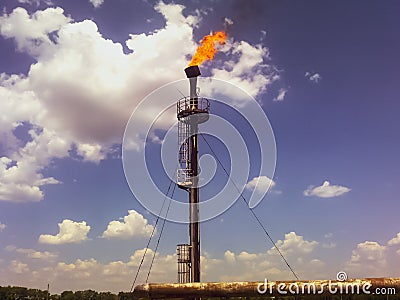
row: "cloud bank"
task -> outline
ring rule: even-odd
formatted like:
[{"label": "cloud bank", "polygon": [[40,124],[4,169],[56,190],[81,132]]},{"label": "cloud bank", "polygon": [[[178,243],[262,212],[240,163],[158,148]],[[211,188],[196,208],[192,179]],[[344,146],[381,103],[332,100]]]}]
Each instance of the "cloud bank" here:
[{"label": "cloud bank", "polygon": [[[16,8],[10,14],[4,13],[0,18],[0,34],[5,38],[13,40],[18,51],[26,53],[35,59],[27,74],[0,74],[0,96],[3,100],[2,109],[4,118],[0,120],[0,145],[6,150],[0,154],[0,171],[4,176],[0,176],[0,200],[17,203],[41,201],[44,197],[42,185],[60,183],[56,178],[43,176],[43,170],[56,158],[72,157],[84,161],[98,163],[112,153],[115,146],[121,144],[125,125],[132,111],[145,96],[155,89],[169,82],[184,78],[183,69],[198,45],[192,30],[202,21],[201,15],[183,15],[184,5],[159,3],[153,8],[165,19],[165,26],[148,33],[132,34],[124,41],[129,53],[125,53],[121,44],[103,37],[95,22],[91,20],[75,21],[58,6],[30,13],[23,8]],[[213,76],[232,82],[254,96],[264,92],[270,83],[279,78],[267,63],[269,56],[268,49],[259,44],[252,44],[230,38],[222,50],[223,63],[214,62],[210,71]],[[15,132],[18,128],[26,131],[29,140],[16,136]],[[144,143],[139,134],[134,143]],[[92,1],[94,6],[99,6],[102,1]],[[158,109],[155,102],[151,109]],[[161,129],[169,124],[160,124]]]}]

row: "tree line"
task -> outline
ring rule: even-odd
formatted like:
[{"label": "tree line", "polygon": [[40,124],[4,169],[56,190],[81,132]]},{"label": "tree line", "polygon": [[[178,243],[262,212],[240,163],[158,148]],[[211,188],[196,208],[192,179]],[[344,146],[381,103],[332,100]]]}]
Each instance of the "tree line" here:
[{"label": "tree line", "polygon": [[33,289],[22,287],[9,286],[5,287],[0,286],[0,300],[23,300],[27,299],[32,300],[118,300],[118,295],[113,294],[110,292],[97,292],[92,290],[78,291],[65,291],[58,295],[59,294],[50,295],[47,290]]}]

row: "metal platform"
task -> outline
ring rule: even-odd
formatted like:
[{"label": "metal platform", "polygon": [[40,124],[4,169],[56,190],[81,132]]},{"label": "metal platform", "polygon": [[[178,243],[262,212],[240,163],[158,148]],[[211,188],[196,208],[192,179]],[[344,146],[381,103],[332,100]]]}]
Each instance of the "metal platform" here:
[{"label": "metal platform", "polygon": [[209,118],[210,104],[208,99],[203,97],[192,98],[188,97],[184,97],[177,102],[177,117],[180,122],[200,124],[206,122]]}]

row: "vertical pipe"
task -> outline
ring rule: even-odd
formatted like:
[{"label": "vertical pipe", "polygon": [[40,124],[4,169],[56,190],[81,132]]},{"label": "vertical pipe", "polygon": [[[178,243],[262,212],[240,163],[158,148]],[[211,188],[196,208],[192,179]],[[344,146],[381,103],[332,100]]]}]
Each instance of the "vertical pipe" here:
[{"label": "vertical pipe", "polygon": [[191,77],[190,79],[189,77],[190,91],[190,99],[197,99],[197,77]]},{"label": "vertical pipe", "polygon": [[191,165],[193,180],[192,179],[193,185],[189,190],[190,212],[190,236],[191,254],[192,282],[200,282],[200,235],[199,212],[199,199],[198,176],[198,139],[197,135],[198,127],[194,122],[191,126],[190,148],[191,150]]}]

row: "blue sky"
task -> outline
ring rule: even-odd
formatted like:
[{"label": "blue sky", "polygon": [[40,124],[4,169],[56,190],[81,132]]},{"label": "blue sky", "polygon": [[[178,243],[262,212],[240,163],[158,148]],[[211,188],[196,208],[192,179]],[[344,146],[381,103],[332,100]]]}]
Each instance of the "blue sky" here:
[{"label": "blue sky", "polygon": [[[400,145],[398,138],[399,119],[398,84],[400,41],[398,12],[400,4],[396,1],[327,1],[194,1],[174,2],[105,0],[66,1],[19,0],[2,2],[3,13],[0,19],[0,103],[0,285],[21,285],[45,289],[49,283],[53,292],[90,288],[117,292],[129,289],[156,218],[136,200],[125,179],[121,154],[124,129],[132,112],[148,94],[166,84],[183,79],[178,85],[188,89],[183,71],[201,38],[212,31],[226,30],[229,39],[212,62],[207,62],[200,68],[205,77],[215,77],[243,89],[261,105],[273,130],[276,144],[276,168],[275,175],[256,173],[260,162],[260,148],[248,124],[230,111],[215,103],[213,112],[231,122],[245,139],[251,162],[249,177],[241,184],[248,198],[254,191],[251,181],[260,175],[260,188],[271,182],[273,186],[255,210],[300,278],[335,278],[337,272],[344,270],[351,277],[399,276],[400,250],[399,206],[397,189]],[[256,224],[246,206],[240,200],[222,214],[202,223],[202,277],[204,281],[235,280],[293,279],[291,274]],[[188,242],[187,225],[167,221],[150,281],[167,282],[176,280],[175,244]],[[160,162],[160,143],[173,117],[173,108],[156,126],[146,145],[150,172],[161,190],[166,191],[169,181]],[[204,189],[204,197],[213,194],[227,181],[221,169],[217,167],[216,176]],[[240,162],[229,162],[229,149],[210,137],[211,142],[227,166]],[[142,114],[144,124],[150,120],[151,110],[161,111],[166,103],[150,97],[149,113]],[[237,98],[233,92],[231,106],[240,110],[250,106],[252,100]],[[143,138],[132,136],[132,145],[139,156],[143,151]],[[185,201],[185,192],[178,190],[176,200]],[[208,97],[205,81],[200,81],[203,95]],[[147,273],[147,262],[138,282],[143,282]],[[200,154],[211,154],[203,142]],[[133,162],[129,167],[137,174]],[[171,161],[177,160],[172,150]],[[136,131],[142,135],[142,125]]]}]

